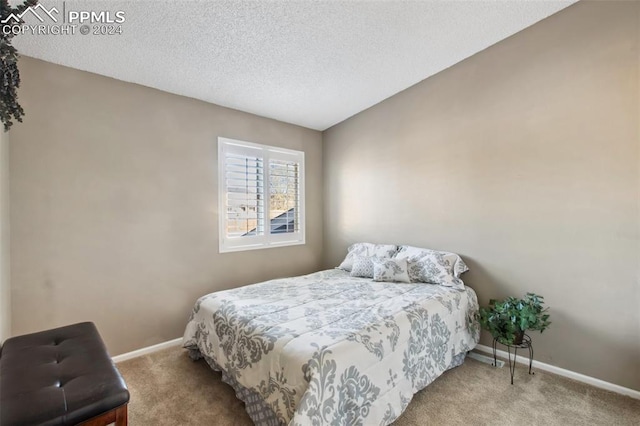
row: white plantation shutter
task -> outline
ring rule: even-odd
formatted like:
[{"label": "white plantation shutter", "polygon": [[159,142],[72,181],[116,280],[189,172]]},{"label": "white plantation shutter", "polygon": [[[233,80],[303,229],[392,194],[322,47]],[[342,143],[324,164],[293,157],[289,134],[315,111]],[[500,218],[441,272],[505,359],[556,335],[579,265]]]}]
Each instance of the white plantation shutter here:
[{"label": "white plantation shutter", "polygon": [[300,231],[300,162],[295,158],[287,158],[287,156],[277,155],[272,154],[269,163],[269,183],[270,199],[269,207],[270,229],[271,234],[291,234]]},{"label": "white plantation shutter", "polygon": [[295,244],[304,244],[304,153],[302,152],[222,138],[218,139],[219,166],[219,186],[220,252],[254,249]]},{"label": "white plantation shutter", "polygon": [[262,235],[264,231],[264,224],[261,217],[264,210],[264,162],[260,156],[252,155],[228,154],[225,159],[226,211],[228,227],[228,236],[240,236],[252,230],[254,235]]}]

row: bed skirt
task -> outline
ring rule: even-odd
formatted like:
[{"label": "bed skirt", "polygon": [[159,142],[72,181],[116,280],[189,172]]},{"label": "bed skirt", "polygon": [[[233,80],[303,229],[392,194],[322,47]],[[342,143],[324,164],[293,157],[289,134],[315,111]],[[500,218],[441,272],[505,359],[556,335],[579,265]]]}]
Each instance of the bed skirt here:
[{"label": "bed skirt", "polygon": [[[215,371],[221,372],[222,380],[233,388],[237,398],[243,401],[247,413],[256,426],[284,426],[279,420],[269,405],[265,403],[260,394],[243,386],[216,364],[212,358],[202,354],[200,350],[195,348],[188,349],[190,358],[195,361],[203,358],[211,368]],[[459,366],[463,364],[468,352],[462,352],[452,358],[452,361],[445,371]],[[396,416],[392,421],[397,420]]]}]

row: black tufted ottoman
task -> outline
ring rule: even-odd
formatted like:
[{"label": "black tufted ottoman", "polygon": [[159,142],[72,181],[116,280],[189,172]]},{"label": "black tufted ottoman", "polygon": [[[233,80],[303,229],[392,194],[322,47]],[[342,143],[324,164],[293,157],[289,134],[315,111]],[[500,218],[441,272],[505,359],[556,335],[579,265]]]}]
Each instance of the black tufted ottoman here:
[{"label": "black tufted ottoman", "polygon": [[0,426],[45,425],[76,425],[82,423],[93,426],[106,425],[114,422],[118,426],[127,425],[127,406],[129,394],[125,383],[112,361],[94,324],[86,322],[27,335],[19,336],[6,340],[0,352]]}]

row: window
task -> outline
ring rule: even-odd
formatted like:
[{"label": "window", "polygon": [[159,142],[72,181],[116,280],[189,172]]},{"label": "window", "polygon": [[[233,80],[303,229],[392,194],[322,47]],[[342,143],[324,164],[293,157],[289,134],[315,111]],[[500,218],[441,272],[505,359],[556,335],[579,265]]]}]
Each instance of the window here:
[{"label": "window", "polygon": [[223,138],[218,138],[219,203],[220,233],[220,252],[237,251],[291,245],[304,244],[304,156],[303,152]]}]

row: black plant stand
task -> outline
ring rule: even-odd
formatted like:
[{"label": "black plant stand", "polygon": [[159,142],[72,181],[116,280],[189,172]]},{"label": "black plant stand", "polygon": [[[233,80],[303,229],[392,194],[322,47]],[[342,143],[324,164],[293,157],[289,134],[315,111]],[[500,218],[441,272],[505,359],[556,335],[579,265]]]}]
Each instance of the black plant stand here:
[{"label": "black plant stand", "polygon": [[[513,386],[513,380],[515,369],[517,354],[517,350],[527,348],[529,351],[529,374],[533,375],[532,369],[533,351],[532,341],[530,337],[526,334],[524,334],[522,344],[504,344],[508,350],[508,354],[509,366],[511,378],[511,383]],[[497,347],[498,342],[497,338],[494,338],[493,343],[494,366],[497,366],[497,359],[496,355]],[[511,356],[511,351],[512,347],[514,350],[514,357],[512,363]]]}]

